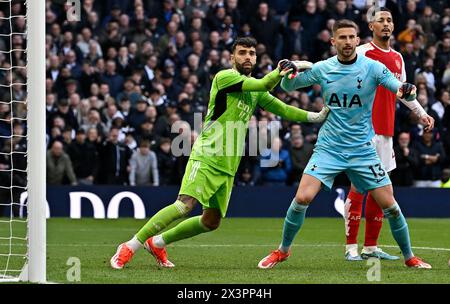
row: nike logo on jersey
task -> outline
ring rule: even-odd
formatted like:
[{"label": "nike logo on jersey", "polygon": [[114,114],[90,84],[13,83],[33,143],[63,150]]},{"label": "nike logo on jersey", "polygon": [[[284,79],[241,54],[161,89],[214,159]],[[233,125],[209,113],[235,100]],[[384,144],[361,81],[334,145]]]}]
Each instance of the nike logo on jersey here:
[{"label": "nike logo on jersey", "polygon": [[328,80],[327,81],[326,80],[327,84],[335,82],[336,81],[332,81]]},{"label": "nike logo on jersey", "polygon": [[376,180],[377,183],[379,183],[384,180],[385,177],[383,177],[381,178]]}]

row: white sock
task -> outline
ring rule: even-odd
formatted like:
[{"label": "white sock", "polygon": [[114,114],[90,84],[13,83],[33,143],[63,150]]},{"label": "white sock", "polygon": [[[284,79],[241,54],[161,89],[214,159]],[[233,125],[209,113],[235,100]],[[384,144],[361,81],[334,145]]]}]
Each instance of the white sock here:
[{"label": "white sock", "polygon": [[350,254],[354,256],[354,255],[358,255],[358,244],[347,244],[345,250],[346,252],[350,252]]},{"label": "white sock", "polygon": [[375,252],[378,248],[377,246],[364,246],[363,248],[363,252],[366,253],[371,253]]},{"label": "white sock", "polygon": [[165,247],[166,245],[166,244],[163,239],[161,234],[154,236],[153,239],[153,243],[156,247],[161,248]]},{"label": "white sock", "polygon": [[129,246],[133,251],[134,252],[135,252],[141,248],[142,246],[142,245],[137,239],[135,235],[132,239],[127,242],[126,241],[127,246]]},{"label": "white sock", "polygon": [[289,252],[290,247],[283,247],[280,243],[279,250],[284,253],[285,253],[285,254]]}]

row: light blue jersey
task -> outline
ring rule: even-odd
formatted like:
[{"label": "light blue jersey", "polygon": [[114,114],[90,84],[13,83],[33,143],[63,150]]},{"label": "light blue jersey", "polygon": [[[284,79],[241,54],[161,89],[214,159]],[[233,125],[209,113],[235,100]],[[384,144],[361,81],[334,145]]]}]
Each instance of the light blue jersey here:
[{"label": "light blue jersey", "polygon": [[372,108],[376,91],[378,85],[382,85],[391,91],[396,93],[402,84],[383,64],[363,56],[357,56],[356,62],[352,64],[343,64],[338,61],[337,55],[328,59],[314,64],[311,69],[297,75],[294,79],[290,80],[286,77],[282,78],[281,86],[285,91],[290,91],[315,84],[321,85],[325,104],[330,108],[330,113],[320,130],[316,147],[330,148],[340,150],[354,149],[369,143],[374,135],[372,123]]},{"label": "light blue jersey", "polygon": [[363,56],[358,56],[354,62],[349,64],[341,64],[336,56],[327,60],[316,63],[310,70],[299,74],[292,80],[284,76],[280,86],[288,91],[317,84],[321,85],[325,104],[330,108],[330,113],[320,130],[314,152],[303,173],[316,177],[329,191],[333,185],[335,177],[341,172],[345,172],[358,191],[362,192],[391,184],[389,177],[382,164],[371,141],[374,134],[372,123],[372,106],[378,85],[382,85],[394,93],[403,85],[383,64]]}]

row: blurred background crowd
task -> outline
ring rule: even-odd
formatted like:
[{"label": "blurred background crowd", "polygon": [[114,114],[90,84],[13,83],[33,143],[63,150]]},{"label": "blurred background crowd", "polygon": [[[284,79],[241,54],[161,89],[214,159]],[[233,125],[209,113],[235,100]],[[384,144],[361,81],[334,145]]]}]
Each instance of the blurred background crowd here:
[{"label": "blurred background crowd", "polygon": [[[188,134],[187,141],[191,146],[199,131],[187,132],[194,127],[194,113],[206,114],[211,82],[217,72],[230,67],[230,48],[237,36],[254,36],[257,40],[257,64],[252,76],[259,78],[276,67],[278,60],[285,58],[318,61],[337,54],[329,43],[333,22],[345,18],[353,20],[360,26],[361,44],[372,40],[366,17],[369,1],[281,0],[158,0],[81,0],[81,21],[67,21],[65,1],[46,1],[46,65],[47,181],[49,185],[69,184],[74,185],[106,184],[115,185],[179,185],[189,156],[175,156],[171,151],[172,141],[181,134]],[[401,103],[397,104],[394,139],[397,167],[392,176],[393,184],[403,186],[450,186],[450,6],[448,1],[402,0],[378,1],[392,11],[395,25],[391,46],[403,54],[408,81],[415,83],[418,89],[418,100],[436,122],[433,132],[424,132],[416,117]],[[23,1],[12,1],[11,20],[0,19],[0,169],[26,168],[26,161],[21,153],[7,153],[26,151],[26,103],[25,69],[26,61],[24,33],[25,25]],[[274,122],[279,128],[279,136],[270,141],[270,146],[263,156],[244,156],[235,179],[237,185],[291,185],[297,183],[311,155],[320,125],[285,121],[259,108],[249,122],[258,129],[258,135],[270,138],[271,126],[266,127],[260,122]],[[278,88],[272,93],[288,104],[307,110],[320,111],[323,101],[320,85],[288,93]],[[272,167],[262,167],[260,161],[273,153],[279,153],[281,159]],[[21,185],[27,181],[24,174],[14,174],[14,184]],[[4,3],[0,3],[0,17],[8,17],[10,13]],[[344,174],[336,179],[336,185],[350,185]],[[7,175],[2,177],[9,186],[11,176]]]}]

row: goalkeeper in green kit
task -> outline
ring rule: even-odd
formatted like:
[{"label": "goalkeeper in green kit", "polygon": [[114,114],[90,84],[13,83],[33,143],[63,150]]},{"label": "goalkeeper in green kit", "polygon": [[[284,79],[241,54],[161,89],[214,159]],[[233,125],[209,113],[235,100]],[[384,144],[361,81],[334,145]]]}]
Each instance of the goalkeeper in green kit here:
[{"label": "goalkeeper in green kit", "polygon": [[[321,112],[315,113],[306,111],[287,105],[269,93],[279,83],[283,76],[299,68],[310,68],[307,64],[303,67],[301,62],[280,61],[276,69],[261,79],[255,79],[250,76],[256,62],[256,40],[250,37],[237,38],[233,45],[231,59],[233,68],[221,71],[214,77],[211,88],[209,105],[202,132],[194,143],[177,199],[174,203],[160,210],[138,231],[132,239],[119,245],[115,254],[110,260],[112,268],[121,269],[129,262],[136,251],[143,247],[152,254],[160,267],[174,267],[173,263],[169,261],[165,247],[171,243],[217,229],[226,213],[232,189],[234,177],[241,159],[248,123],[257,105],[287,120],[303,122],[322,122],[326,117],[329,109],[324,107]],[[203,215],[187,218],[174,227],[162,233],[160,232],[174,221],[186,216],[198,202],[203,206]]]}]

